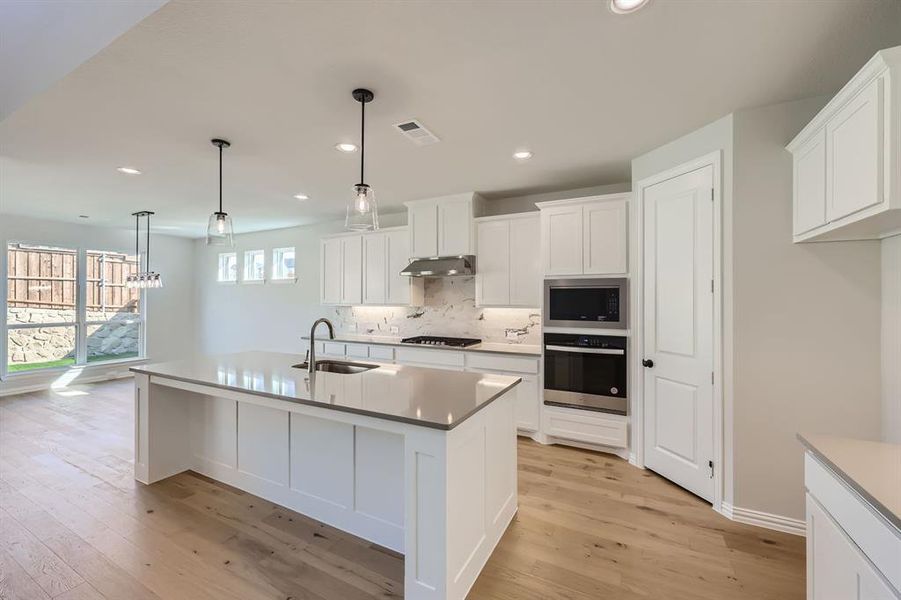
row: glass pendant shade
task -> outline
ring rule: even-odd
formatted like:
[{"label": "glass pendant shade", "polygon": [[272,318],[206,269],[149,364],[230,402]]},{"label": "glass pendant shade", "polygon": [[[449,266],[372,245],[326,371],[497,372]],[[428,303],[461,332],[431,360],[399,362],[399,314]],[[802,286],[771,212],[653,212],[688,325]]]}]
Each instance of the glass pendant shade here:
[{"label": "glass pendant shade", "polygon": [[377,207],[374,193],[371,187],[366,184],[356,184],[353,188],[353,193],[348,200],[346,214],[346,220],[345,227],[350,230],[361,231],[375,230],[379,228]]},{"label": "glass pendant shade", "polygon": [[222,212],[215,212],[210,216],[207,234],[207,245],[230,246],[234,246],[232,218],[226,213]]}]

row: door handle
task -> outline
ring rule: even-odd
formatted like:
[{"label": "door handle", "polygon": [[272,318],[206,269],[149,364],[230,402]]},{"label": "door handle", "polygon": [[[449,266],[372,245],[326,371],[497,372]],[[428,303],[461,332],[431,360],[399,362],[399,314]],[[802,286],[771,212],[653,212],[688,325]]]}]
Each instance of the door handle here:
[{"label": "door handle", "polygon": [[650,359],[643,359],[641,364],[645,367],[649,368],[653,368],[654,364],[654,361]]}]

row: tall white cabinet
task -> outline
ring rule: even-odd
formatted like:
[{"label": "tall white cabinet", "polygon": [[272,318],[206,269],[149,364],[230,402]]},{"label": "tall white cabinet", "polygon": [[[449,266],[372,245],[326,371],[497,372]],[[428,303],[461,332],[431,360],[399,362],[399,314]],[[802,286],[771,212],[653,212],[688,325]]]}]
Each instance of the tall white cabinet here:
[{"label": "tall white cabinet", "polygon": [[320,303],[326,305],[421,305],[423,300],[423,281],[400,275],[400,271],[407,266],[409,258],[409,236],[406,227],[396,227],[363,234],[340,234],[320,239]]},{"label": "tall white cabinet", "polygon": [[474,237],[474,218],[481,215],[484,201],[478,194],[469,192],[448,196],[407,202],[410,245],[411,256],[419,258],[442,256],[473,255],[476,249]]},{"label": "tall white cabinet", "polygon": [[878,52],[787,146],[793,157],[793,236],[795,242],[865,239],[879,239],[901,232],[901,101],[901,46]]},{"label": "tall white cabinet", "polygon": [[541,217],[541,265],[545,276],[590,275],[622,275],[628,272],[627,256],[628,238],[627,226],[628,200],[631,194],[625,193],[548,202],[537,203]]},{"label": "tall white cabinet", "polygon": [[476,302],[478,306],[535,307],[540,306],[540,223],[539,214],[535,212],[476,219],[476,237],[478,253],[476,268]]}]

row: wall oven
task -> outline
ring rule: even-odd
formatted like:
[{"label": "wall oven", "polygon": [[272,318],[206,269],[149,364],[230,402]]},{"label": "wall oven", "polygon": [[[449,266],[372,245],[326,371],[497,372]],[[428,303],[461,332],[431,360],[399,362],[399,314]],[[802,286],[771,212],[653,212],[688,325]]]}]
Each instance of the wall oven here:
[{"label": "wall oven", "polygon": [[614,329],[627,329],[628,283],[626,278],[596,279],[546,279],[544,285],[544,327],[583,327]]},{"label": "wall oven", "polygon": [[627,366],[625,337],[550,333],[545,333],[544,338],[544,404],[584,409],[623,415],[627,415]]}]

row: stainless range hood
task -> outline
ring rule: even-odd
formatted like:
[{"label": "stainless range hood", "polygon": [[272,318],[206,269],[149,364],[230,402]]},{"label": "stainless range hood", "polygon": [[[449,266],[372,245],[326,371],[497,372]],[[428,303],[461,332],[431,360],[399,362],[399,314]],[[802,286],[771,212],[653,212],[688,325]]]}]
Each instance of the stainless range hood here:
[{"label": "stainless range hood", "polygon": [[475,274],[475,255],[460,255],[452,256],[410,259],[413,261],[399,274],[412,277],[438,277],[471,276]]}]

